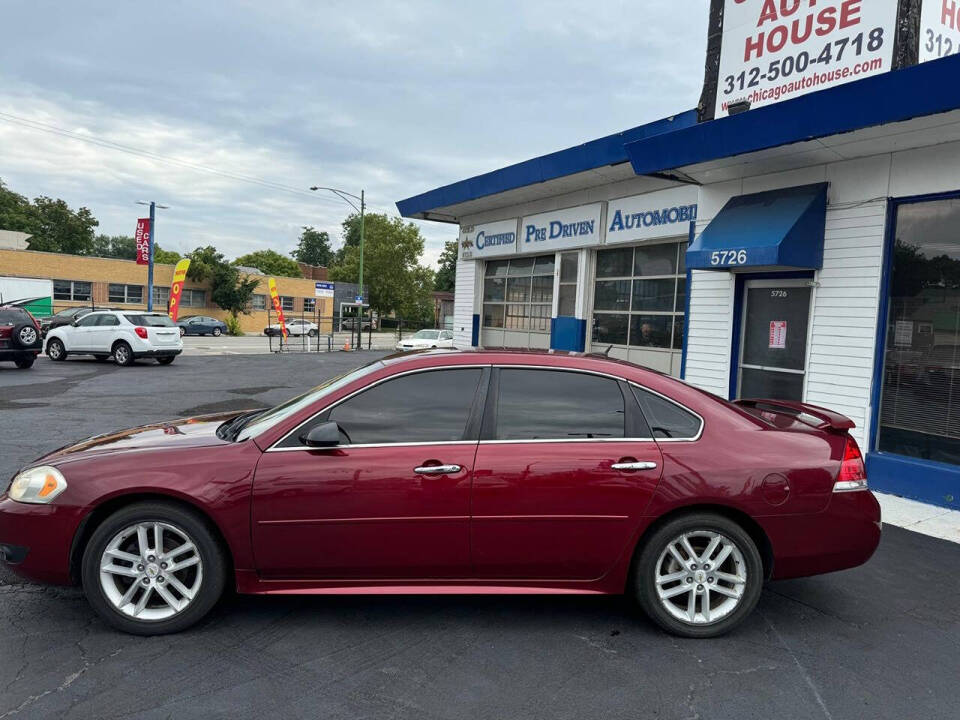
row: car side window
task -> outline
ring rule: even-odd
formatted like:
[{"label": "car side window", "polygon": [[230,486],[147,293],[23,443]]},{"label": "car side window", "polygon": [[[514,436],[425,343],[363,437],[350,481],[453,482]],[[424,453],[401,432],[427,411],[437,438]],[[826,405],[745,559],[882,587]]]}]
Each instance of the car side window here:
[{"label": "car side window", "polygon": [[676,404],[658,395],[634,386],[630,386],[656,439],[690,439],[695,438],[699,434],[702,422],[698,417]]},{"label": "car side window", "polygon": [[314,425],[329,421],[337,422],[346,435],[344,442],[354,445],[450,442],[465,440],[467,425],[482,373],[480,367],[419,372],[388,380],[346,400],[299,429],[295,435],[281,443],[281,447],[300,447],[299,437]]},{"label": "car side window", "polygon": [[77,325],[80,327],[91,327],[97,325],[99,320],[103,316],[97,315],[87,315],[78,320]]},{"label": "car side window", "polygon": [[120,324],[119,320],[116,316],[110,315],[102,315],[97,318],[98,319],[97,326],[117,326]]},{"label": "car side window", "polygon": [[502,369],[500,373],[495,438],[499,440],[572,440],[625,438],[625,403],[618,381],[605,377],[576,372],[533,369]]}]

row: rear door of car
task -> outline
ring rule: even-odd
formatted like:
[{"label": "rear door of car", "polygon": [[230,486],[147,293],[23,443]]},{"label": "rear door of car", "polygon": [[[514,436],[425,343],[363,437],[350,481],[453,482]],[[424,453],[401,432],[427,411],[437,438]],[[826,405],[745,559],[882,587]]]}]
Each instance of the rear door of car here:
[{"label": "rear door of car", "polygon": [[625,551],[658,484],[663,458],[625,381],[604,375],[557,368],[505,367],[494,369],[474,471],[471,534],[474,572],[483,579],[530,579],[587,580],[602,577]]},{"label": "rear door of car", "polygon": [[[300,426],[264,453],[256,469],[253,495],[252,532],[257,568],[262,577],[340,580],[408,580],[469,577],[470,570],[470,488],[489,369],[480,365],[426,369],[394,376],[350,396]],[[328,448],[309,448],[299,440],[311,428],[325,422],[337,422],[342,430],[342,444]]]},{"label": "rear door of car", "polygon": [[118,337],[118,332],[120,324],[120,320],[117,316],[107,313],[96,315],[96,323],[91,329],[85,338],[89,343],[89,349],[109,352],[115,339]]}]

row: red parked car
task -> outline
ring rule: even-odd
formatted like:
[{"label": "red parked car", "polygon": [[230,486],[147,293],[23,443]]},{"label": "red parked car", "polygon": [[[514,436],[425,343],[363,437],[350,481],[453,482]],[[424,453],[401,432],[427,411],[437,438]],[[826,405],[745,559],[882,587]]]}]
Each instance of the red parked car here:
[{"label": "red parked car", "polygon": [[765,580],[813,575],[861,565],[875,552],[881,533],[879,505],[867,489],[864,465],[846,418],[814,406],[768,401],[728,403],[667,376],[602,357],[538,353],[436,350],[375,361],[270,410],[181,420],[91,438],[49,454],[17,475],[0,499],[0,555],[22,576],[45,583],[81,583],[92,605],[112,626],[144,635],[178,631],[198,621],[215,605],[227,581],[246,594],[472,593],[629,593],[661,627],[680,635],[707,638],[729,630],[752,612]]},{"label": "red parked car", "polygon": [[0,306],[0,361],[13,361],[18,369],[30,369],[34,363],[42,348],[41,325],[30,312],[19,306]]}]

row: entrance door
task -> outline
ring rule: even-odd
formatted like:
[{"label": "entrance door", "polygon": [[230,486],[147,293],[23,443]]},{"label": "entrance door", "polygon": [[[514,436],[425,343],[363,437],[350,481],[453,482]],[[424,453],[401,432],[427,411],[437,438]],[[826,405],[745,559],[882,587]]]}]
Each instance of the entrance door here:
[{"label": "entrance door", "polygon": [[741,350],[739,369],[738,396],[742,398],[765,398],[798,401],[803,401],[811,296],[811,289],[806,280],[748,281],[745,287]]}]

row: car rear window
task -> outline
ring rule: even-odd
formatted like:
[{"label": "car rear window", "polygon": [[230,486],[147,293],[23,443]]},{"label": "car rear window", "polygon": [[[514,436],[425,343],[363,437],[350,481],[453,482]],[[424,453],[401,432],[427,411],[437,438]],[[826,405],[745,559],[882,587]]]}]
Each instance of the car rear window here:
[{"label": "car rear window", "polygon": [[17,308],[4,308],[0,310],[0,323],[5,324],[16,324],[30,321],[30,317],[24,310]]},{"label": "car rear window", "polygon": [[169,316],[165,315],[133,314],[126,314],[125,316],[129,322],[137,326],[150,327],[173,327],[175,324]]}]

